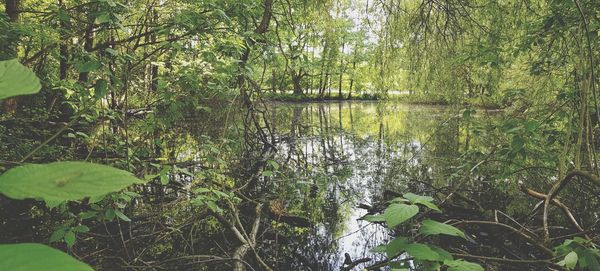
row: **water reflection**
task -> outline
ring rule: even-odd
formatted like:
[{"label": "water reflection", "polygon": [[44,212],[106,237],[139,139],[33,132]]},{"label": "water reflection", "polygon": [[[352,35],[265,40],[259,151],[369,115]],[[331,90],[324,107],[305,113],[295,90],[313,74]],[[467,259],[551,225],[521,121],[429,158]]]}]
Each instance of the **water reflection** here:
[{"label": "water reflection", "polygon": [[271,122],[278,139],[277,159],[287,170],[281,174],[274,192],[286,202],[287,208],[302,216],[310,217],[317,224],[304,242],[297,244],[296,253],[307,260],[294,267],[284,263],[280,268],[299,268],[305,262],[317,263],[306,270],[340,270],[347,254],[354,260],[372,258],[371,263],[382,259],[380,255],[370,254],[369,249],[385,242],[389,237],[386,229],[378,225],[371,225],[359,219],[368,212],[356,206],[360,204],[371,206],[382,200],[386,191],[422,191],[427,187],[411,181],[418,179],[423,183],[435,177],[438,170],[443,171],[449,158],[457,153],[459,146],[459,134],[458,123],[447,108],[384,103],[363,102],[359,103],[341,102],[342,103],[270,104]]}]

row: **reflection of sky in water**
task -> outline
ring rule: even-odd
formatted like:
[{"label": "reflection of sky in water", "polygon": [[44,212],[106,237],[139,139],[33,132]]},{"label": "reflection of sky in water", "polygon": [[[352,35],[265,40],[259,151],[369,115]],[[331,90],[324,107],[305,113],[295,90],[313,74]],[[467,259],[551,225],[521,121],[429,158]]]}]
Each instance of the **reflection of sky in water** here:
[{"label": "reflection of sky in water", "polygon": [[[278,128],[285,138],[279,146],[279,154],[284,157],[291,154],[291,143],[295,145],[292,152],[305,157],[306,163],[329,173],[346,166],[352,170],[347,178],[328,177],[327,191],[333,195],[338,205],[338,217],[326,217],[324,223],[317,226],[317,239],[330,241],[330,255],[320,255],[316,257],[328,259],[328,270],[340,270],[344,261],[344,254],[348,253],[353,260],[372,258],[371,262],[358,266],[355,270],[383,259],[384,255],[369,253],[371,248],[387,242],[390,238],[386,227],[358,220],[368,212],[356,206],[361,203],[372,205],[378,200],[382,200],[382,193],[386,188],[398,191],[397,187],[406,187],[407,173],[402,170],[390,170],[401,163],[408,167],[418,167],[421,159],[420,149],[426,147],[421,144],[432,131],[432,126],[440,122],[433,121],[442,115],[440,108],[430,107],[412,107],[396,104],[390,107],[377,108],[377,103],[340,104],[334,103],[304,104],[300,110],[296,105],[294,114],[286,114],[285,123]],[[332,219],[338,219],[337,228],[333,229],[325,225]],[[394,187],[389,187],[390,179]],[[316,242],[309,242],[310,247]],[[282,110],[277,110],[280,115]],[[430,172],[430,168],[425,169]]]}]

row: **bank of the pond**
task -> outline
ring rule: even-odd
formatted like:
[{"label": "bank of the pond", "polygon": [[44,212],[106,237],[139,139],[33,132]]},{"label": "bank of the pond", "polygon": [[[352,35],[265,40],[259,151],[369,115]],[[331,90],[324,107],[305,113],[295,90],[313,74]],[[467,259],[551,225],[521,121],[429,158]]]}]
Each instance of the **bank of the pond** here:
[{"label": "bank of the pond", "polygon": [[316,94],[303,94],[281,93],[265,93],[261,96],[264,100],[271,101],[296,103],[307,102],[338,101],[390,101],[399,102],[404,104],[425,105],[435,105],[446,106],[458,104],[464,106],[470,106],[492,110],[506,108],[506,105],[496,101],[477,99],[466,99],[461,102],[450,101],[448,100],[435,97],[428,97],[423,95],[405,94],[389,94],[385,95],[379,94],[364,93],[353,95],[349,95],[343,93],[341,97],[337,94],[320,96]]},{"label": "bank of the pond", "polygon": [[281,93],[263,93],[261,96],[263,99],[271,101],[292,102],[304,102],[327,101],[343,101],[347,100],[368,101],[372,101],[381,100],[385,98],[385,97],[379,94],[375,94],[365,93],[361,94],[349,95],[347,93],[343,93],[341,97],[337,94],[325,95],[321,96],[317,94],[303,94]]}]

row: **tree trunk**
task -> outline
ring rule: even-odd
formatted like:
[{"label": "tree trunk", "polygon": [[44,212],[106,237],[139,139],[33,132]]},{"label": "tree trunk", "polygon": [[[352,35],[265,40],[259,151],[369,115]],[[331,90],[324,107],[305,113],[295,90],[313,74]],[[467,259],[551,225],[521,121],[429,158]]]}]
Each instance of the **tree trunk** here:
[{"label": "tree trunk", "polygon": [[[92,51],[94,39],[93,40],[94,32],[94,26],[91,22],[87,27],[85,32],[84,41],[84,49],[87,53],[88,52]],[[88,81],[89,77],[89,72],[80,72],[78,77],[78,81],[81,83],[85,83]]]},{"label": "tree trunk", "polygon": [[303,93],[303,92],[301,84],[301,77],[293,71],[292,70],[291,74],[293,85],[293,94],[298,95],[304,94]]},{"label": "tree trunk", "polygon": [[[237,77],[237,84],[240,90],[240,95],[245,106],[249,108],[251,107],[251,101],[245,86],[246,78],[243,71],[244,71],[247,62],[250,55],[251,47],[257,42],[253,39],[247,38],[246,41],[246,47],[239,61],[239,73]],[[267,33],[270,22],[272,15],[272,8],[273,0],[264,0],[263,3],[264,8],[260,23],[253,32],[256,34],[262,34]]]},{"label": "tree trunk", "polygon": [[342,47],[342,49],[340,53],[340,71],[338,83],[338,98],[341,99],[342,99],[342,85],[344,69],[343,52],[345,48],[345,44],[343,42]]},{"label": "tree trunk", "polygon": [[[354,81],[354,75],[353,75],[350,80],[349,89],[348,99],[351,99],[352,97],[352,92]],[[354,58],[353,61],[352,68],[353,74],[355,74],[356,70],[356,58]]]},{"label": "tree trunk", "polygon": [[[5,0],[5,11],[11,23],[18,23],[20,15],[19,12],[20,0]],[[2,112],[12,115],[16,113],[16,110],[18,106],[18,97],[13,97],[0,102],[2,105]],[[3,48],[6,52],[7,59],[17,58],[17,46],[15,45],[10,48]]]}]

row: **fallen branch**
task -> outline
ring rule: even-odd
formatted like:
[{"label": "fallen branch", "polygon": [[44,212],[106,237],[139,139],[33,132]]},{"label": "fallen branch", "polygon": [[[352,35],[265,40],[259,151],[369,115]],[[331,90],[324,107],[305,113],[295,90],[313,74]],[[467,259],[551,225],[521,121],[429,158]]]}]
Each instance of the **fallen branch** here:
[{"label": "fallen branch", "polygon": [[[579,224],[570,211],[570,210],[567,206],[557,199],[552,199],[552,204],[560,208],[565,214],[569,219],[571,223],[578,231],[583,232],[585,231]],[[538,199],[546,201],[547,195],[544,194],[525,187],[521,187],[522,191],[526,193],[528,195]]]},{"label": "fallen branch", "polygon": [[571,180],[575,177],[581,177],[591,182],[600,187],[600,177],[585,171],[576,170],[567,174],[565,178],[556,182],[548,193],[546,198],[544,202],[543,219],[544,239],[547,243],[550,239],[550,235],[548,225],[548,213],[550,203]]}]

